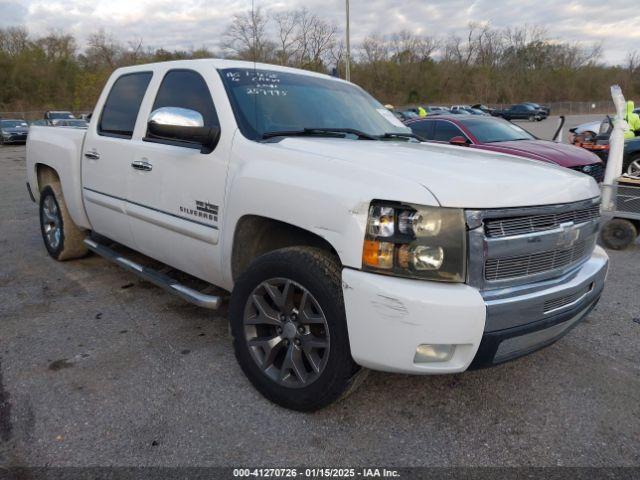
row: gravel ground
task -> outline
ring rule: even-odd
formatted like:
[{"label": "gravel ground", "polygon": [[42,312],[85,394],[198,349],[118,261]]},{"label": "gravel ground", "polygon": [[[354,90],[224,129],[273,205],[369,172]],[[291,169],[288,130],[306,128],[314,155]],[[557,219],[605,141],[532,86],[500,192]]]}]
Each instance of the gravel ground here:
[{"label": "gravel ground", "polygon": [[[610,252],[612,265],[606,289],[598,307],[584,323],[554,345],[522,359],[498,367],[456,375],[424,377],[371,373],[359,390],[345,400],[315,414],[294,413],[272,405],[253,390],[234,360],[224,311],[215,315],[182,302],[98,257],[57,264],[47,256],[40,237],[36,205],[30,202],[25,187],[24,146],[0,148],[0,390],[0,465],[118,466],[151,465],[247,466],[338,465],[439,466],[640,466],[640,348],[639,245],[622,252]],[[531,125],[553,131],[552,120]]]}]

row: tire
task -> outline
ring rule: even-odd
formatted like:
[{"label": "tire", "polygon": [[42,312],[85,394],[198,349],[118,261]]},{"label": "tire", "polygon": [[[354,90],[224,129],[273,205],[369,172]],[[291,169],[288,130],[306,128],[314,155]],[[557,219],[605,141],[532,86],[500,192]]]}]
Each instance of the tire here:
[{"label": "tire", "polygon": [[633,223],[624,219],[614,218],[605,224],[601,232],[601,239],[603,244],[608,248],[615,250],[622,250],[626,248],[634,242],[638,235],[638,231]]},{"label": "tire", "polygon": [[626,163],[623,168],[624,173],[626,173],[632,176],[640,176],[640,154],[636,154],[629,159]]},{"label": "tire", "polygon": [[57,260],[61,261],[79,258],[86,255],[88,251],[83,242],[86,233],[75,225],[69,213],[65,203],[60,184],[56,183],[45,186],[40,195],[40,205],[39,209],[41,232],[45,246],[50,256]]},{"label": "tire", "polygon": [[354,389],[365,370],[360,368],[351,357],[341,284],[341,271],[339,262],[323,250],[307,247],[290,247],[271,252],[257,258],[240,277],[234,286],[229,309],[235,355],[243,371],[255,388],[268,399],[285,408],[308,412],[320,409],[339,399]]},{"label": "tire", "polygon": [[536,121],[536,116],[532,115],[531,114],[528,118],[528,121],[532,122]]}]

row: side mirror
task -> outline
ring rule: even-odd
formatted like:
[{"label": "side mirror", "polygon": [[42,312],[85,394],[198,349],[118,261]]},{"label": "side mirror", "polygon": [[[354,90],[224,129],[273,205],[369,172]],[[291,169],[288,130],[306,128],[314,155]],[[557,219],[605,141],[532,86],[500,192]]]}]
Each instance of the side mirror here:
[{"label": "side mirror", "polygon": [[449,140],[449,143],[453,145],[464,146],[468,146],[470,141],[466,138],[462,136],[455,136]]},{"label": "side mirror", "polygon": [[170,143],[171,142],[201,146],[201,153],[210,153],[215,147],[220,135],[220,129],[218,126],[212,127],[205,126],[203,117],[199,112],[188,109],[176,107],[163,107],[153,111],[150,115],[147,123],[148,129],[148,136],[152,139],[164,140]]}]

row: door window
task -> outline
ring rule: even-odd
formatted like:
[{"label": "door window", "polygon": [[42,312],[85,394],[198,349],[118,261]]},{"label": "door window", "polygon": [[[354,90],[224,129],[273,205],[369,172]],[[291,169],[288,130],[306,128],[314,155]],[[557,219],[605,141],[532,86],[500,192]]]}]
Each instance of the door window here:
[{"label": "door window", "polygon": [[422,138],[429,140],[433,140],[434,124],[436,122],[430,121],[419,121],[410,124],[409,126],[414,134]]},{"label": "door window", "polygon": [[116,137],[130,139],[132,136],[140,106],[152,76],[152,72],[141,72],[122,75],[114,83],[103,108],[98,126],[98,131],[99,135]]},{"label": "door window", "polygon": [[436,121],[435,124],[434,140],[438,141],[449,142],[453,138],[457,136],[462,136],[466,137],[458,127],[452,123],[444,121]]}]

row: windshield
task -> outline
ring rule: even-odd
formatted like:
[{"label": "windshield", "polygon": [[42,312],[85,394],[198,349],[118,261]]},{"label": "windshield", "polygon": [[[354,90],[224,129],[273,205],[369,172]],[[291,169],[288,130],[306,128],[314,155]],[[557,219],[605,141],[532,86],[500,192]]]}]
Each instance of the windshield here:
[{"label": "windshield", "polygon": [[350,129],[372,135],[383,135],[387,133],[411,133],[410,129],[406,127],[387,109],[359,87],[335,80],[308,75],[268,70],[256,70],[249,68],[232,68],[220,70],[220,74],[231,102],[234,113],[240,129],[247,138],[255,140],[262,139],[267,132],[294,131],[308,129]]},{"label": "windshield", "polygon": [[28,125],[25,121],[21,120],[1,120],[0,123],[0,127],[5,128],[12,128],[19,127],[24,126],[22,127],[27,127]]},{"label": "windshield", "polygon": [[535,137],[519,126],[509,122],[497,119],[485,120],[476,119],[472,120],[464,120],[461,122],[480,143],[490,143],[507,141],[528,140],[535,139]]}]

